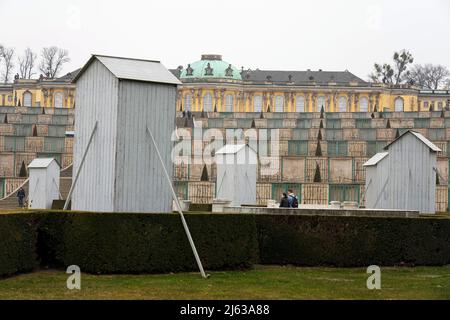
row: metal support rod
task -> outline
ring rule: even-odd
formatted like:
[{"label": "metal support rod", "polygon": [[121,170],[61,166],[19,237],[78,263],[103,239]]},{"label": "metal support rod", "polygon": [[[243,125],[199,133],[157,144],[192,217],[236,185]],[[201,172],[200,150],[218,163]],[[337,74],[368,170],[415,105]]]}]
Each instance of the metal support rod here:
[{"label": "metal support rod", "polygon": [[63,210],[67,210],[72,194],[73,191],[79,177],[79,175],[83,166],[85,159],[89,149],[98,125],[98,121],[96,121],[93,129],[88,142],[87,146],[85,150],[81,161],[74,180],[69,191],[66,201],[64,205]]},{"label": "metal support rod", "polygon": [[199,269],[202,277],[206,279],[210,276],[206,275],[201,262],[200,258],[198,254],[193,240],[187,224],[184,217],[178,198],[172,185],[171,179],[167,171],[160,153],[155,140],[150,130],[147,125],[147,132],[151,139],[156,152],[159,159],[164,173],[166,177],[172,193],[173,198],[176,204],[178,211],[180,215],[183,226],[191,247],[197,263]]}]

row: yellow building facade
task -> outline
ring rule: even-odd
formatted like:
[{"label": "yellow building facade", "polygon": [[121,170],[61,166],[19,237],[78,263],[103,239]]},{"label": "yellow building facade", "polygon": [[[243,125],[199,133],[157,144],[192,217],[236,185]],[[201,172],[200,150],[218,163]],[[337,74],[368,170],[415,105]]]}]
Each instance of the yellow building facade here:
[{"label": "yellow building facade", "polygon": [[180,67],[172,71],[183,83],[179,90],[177,102],[177,110],[181,111],[202,112],[309,112],[342,112],[407,111],[419,111],[442,110],[450,106],[450,92],[444,91],[439,94],[433,91],[422,91],[415,87],[407,85],[400,85],[396,86],[366,82],[348,71],[333,72],[320,70],[316,71],[299,71],[239,70],[230,64],[222,60],[221,55],[202,55],[201,60],[189,64],[186,68]]},{"label": "yellow building facade", "polygon": [[0,105],[5,106],[39,107],[54,108],[73,108],[75,105],[75,85],[71,83],[71,82],[77,71],[69,73],[62,77],[53,79],[48,79],[41,77],[38,79],[20,79],[16,76],[14,82],[10,84],[0,85]]}]

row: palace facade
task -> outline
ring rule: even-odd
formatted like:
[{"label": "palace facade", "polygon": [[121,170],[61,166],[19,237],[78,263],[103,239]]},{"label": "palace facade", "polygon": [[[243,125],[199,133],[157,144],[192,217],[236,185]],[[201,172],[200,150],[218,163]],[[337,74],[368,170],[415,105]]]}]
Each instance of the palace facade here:
[{"label": "palace facade", "polygon": [[427,111],[433,110],[438,111],[450,107],[450,91],[443,90],[425,91],[411,85],[389,85],[366,82],[348,71],[328,71],[320,70],[292,71],[239,69],[222,59],[220,55],[205,54],[201,56],[201,60],[171,70],[182,82],[178,95],[177,110],[183,111],[228,112],[317,112],[328,112]]},{"label": "palace facade", "polygon": [[73,108],[75,105],[75,85],[71,83],[73,78],[79,70],[79,69],[61,77],[53,79],[48,79],[42,76],[38,79],[20,79],[18,75],[16,75],[13,83],[0,85],[0,106],[30,107],[63,108]]}]

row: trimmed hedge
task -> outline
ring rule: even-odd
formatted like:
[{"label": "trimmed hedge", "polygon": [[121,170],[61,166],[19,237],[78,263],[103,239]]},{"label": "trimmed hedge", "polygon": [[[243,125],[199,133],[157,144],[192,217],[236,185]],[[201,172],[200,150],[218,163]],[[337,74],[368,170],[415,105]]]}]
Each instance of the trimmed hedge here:
[{"label": "trimmed hedge", "polygon": [[340,267],[368,266],[373,264],[382,265],[443,265],[450,264],[450,219],[424,218],[380,218],[358,217],[312,216],[288,215],[256,215],[258,235],[260,263],[265,264],[290,264],[311,266],[330,265]]},{"label": "trimmed hedge", "polygon": [[[288,264],[314,266],[327,265],[342,267],[377,265],[441,265],[450,264],[450,218],[385,218],[285,215],[218,214],[189,213],[185,216],[204,266],[208,270],[247,268],[256,263],[269,264]],[[178,214],[95,213],[51,211],[47,212],[32,212],[0,215],[0,277],[31,270],[41,265],[60,268],[76,263],[84,272],[97,273],[139,273],[196,271],[197,267]]]},{"label": "trimmed hedge", "polygon": [[[40,227],[40,251],[46,263],[52,266],[67,266],[75,263],[84,271],[94,273],[127,273],[193,271],[198,269],[191,249],[178,214],[97,213],[69,213],[53,212],[46,215]],[[246,268],[252,266],[256,261],[258,252],[254,216],[215,214],[213,220],[209,214],[186,214],[185,218],[188,224],[197,249],[205,268],[210,270],[219,269]]]},{"label": "trimmed hedge", "polygon": [[37,256],[35,251],[36,243],[36,222],[35,215],[25,214],[21,214],[0,214],[0,276],[5,276],[27,271],[31,270],[38,266]]}]

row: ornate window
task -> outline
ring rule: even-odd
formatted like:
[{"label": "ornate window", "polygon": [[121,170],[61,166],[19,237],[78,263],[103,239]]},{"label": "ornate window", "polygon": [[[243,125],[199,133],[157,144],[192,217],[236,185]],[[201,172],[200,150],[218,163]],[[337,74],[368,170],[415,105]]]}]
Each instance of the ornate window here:
[{"label": "ornate window", "polygon": [[343,96],[342,95],[339,99],[339,112],[347,112],[347,98]]},{"label": "ornate window", "polygon": [[210,93],[206,93],[203,98],[203,111],[207,112],[211,112],[213,111],[212,106],[212,97]]},{"label": "ornate window", "polygon": [[254,98],[254,112],[261,112],[262,110],[262,96],[260,95],[255,95]]},{"label": "ornate window", "polygon": [[367,97],[361,97],[360,100],[359,105],[360,103],[360,112],[368,112],[368,106],[369,102]]},{"label": "ornate window", "polygon": [[284,106],[284,97],[282,96],[276,96],[275,99],[275,112],[283,112]]},{"label": "ornate window", "polygon": [[32,106],[32,96],[31,92],[27,91],[25,93],[24,91],[23,98],[23,106],[30,107]]},{"label": "ornate window", "polygon": [[304,112],[305,110],[305,101],[303,96],[297,96],[296,101],[296,112]]},{"label": "ornate window", "polygon": [[394,104],[394,111],[397,112],[402,112],[404,108],[404,102],[402,98],[400,97],[399,97],[395,99]]},{"label": "ornate window", "polygon": [[426,100],[423,104],[423,110],[428,111],[429,109],[429,102],[427,101]]},{"label": "ornate window", "polygon": [[317,98],[317,102],[316,107],[317,112],[321,112],[322,106],[325,112],[326,109],[326,100],[325,96],[320,96]]},{"label": "ornate window", "polygon": [[233,95],[229,94],[228,93],[225,97],[225,111],[228,112],[233,112],[233,107],[234,99]]},{"label": "ornate window", "polygon": [[59,92],[57,93],[55,93],[54,98],[54,107],[57,108],[63,108],[63,94]]},{"label": "ornate window", "polygon": [[441,101],[439,103],[438,101],[437,107],[438,112],[439,111],[443,110],[443,102]]},{"label": "ornate window", "polygon": [[184,110],[187,111],[191,111],[192,101],[192,95],[190,94],[186,94],[184,100]]}]

